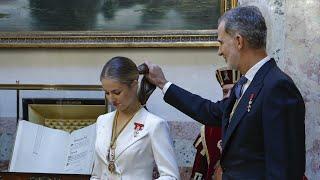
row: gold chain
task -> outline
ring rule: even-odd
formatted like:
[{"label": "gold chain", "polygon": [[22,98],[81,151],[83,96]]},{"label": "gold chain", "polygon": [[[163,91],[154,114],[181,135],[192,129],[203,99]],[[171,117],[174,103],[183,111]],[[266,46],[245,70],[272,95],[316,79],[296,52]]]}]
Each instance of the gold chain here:
[{"label": "gold chain", "polygon": [[115,143],[118,137],[124,129],[129,123],[135,115],[140,109],[140,107],[127,121],[124,126],[120,129],[120,131],[116,134],[117,121],[119,113],[119,111],[117,110],[114,118],[112,130],[112,136],[111,140],[110,147],[115,148],[116,143],[115,145]]},{"label": "gold chain", "polygon": [[140,107],[127,121],[124,125],[117,134],[116,131],[117,123],[119,112],[117,109],[113,122],[112,131],[112,135],[111,139],[110,148],[108,154],[107,159],[109,159],[109,161],[108,170],[112,173],[114,173],[116,171],[115,158],[115,153],[116,143],[115,143],[118,137],[131,120],[140,109]]}]

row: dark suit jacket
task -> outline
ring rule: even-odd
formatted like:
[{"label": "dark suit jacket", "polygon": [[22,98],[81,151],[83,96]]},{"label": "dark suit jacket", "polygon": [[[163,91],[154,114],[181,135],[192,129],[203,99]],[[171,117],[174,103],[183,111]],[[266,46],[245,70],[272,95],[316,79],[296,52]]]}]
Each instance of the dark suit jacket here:
[{"label": "dark suit jacket", "polygon": [[[248,88],[243,95],[229,124],[229,116],[235,101],[234,88],[229,98],[215,103],[200,97],[185,90],[173,84],[169,88],[164,97],[165,101],[192,118],[205,125],[222,125],[222,133],[223,149],[221,159],[221,165],[223,169],[223,179],[249,180],[254,179],[287,180],[301,180],[305,170],[305,109],[304,102],[300,93],[291,78],[278,68],[275,61],[271,59],[260,68]],[[252,102],[251,108],[248,108],[250,98]]]}]

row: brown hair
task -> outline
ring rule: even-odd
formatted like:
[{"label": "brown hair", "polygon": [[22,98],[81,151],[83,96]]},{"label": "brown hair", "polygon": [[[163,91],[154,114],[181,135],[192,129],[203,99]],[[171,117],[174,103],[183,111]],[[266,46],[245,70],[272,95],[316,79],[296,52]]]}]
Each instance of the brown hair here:
[{"label": "brown hair", "polygon": [[[136,65],[132,60],[126,57],[116,56],[118,57],[114,57],[107,62],[104,66],[100,75],[100,81],[107,78],[115,80],[119,82],[127,85],[130,86],[134,80],[138,80],[139,76],[139,74],[143,74],[143,75],[148,73],[148,67],[144,64],[143,64],[138,67]],[[150,83],[145,76],[143,76],[138,93],[138,99],[141,104],[141,105],[145,106],[146,103],[150,96],[153,92],[155,90],[156,86]]]}]

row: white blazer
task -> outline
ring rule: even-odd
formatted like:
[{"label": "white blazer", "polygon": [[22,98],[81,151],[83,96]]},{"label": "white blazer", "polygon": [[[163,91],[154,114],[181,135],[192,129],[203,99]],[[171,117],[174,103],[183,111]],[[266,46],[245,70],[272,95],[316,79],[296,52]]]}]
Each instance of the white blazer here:
[{"label": "white blazer", "polygon": [[[110,147],[110,143],[112,134],[112,128],[115,112],[116,111],[99,116],[97,122],[97,137],[95,147],[95,161],[93,170],[91,180],[101,179],[102,180],[116,179],[127,180],[151,180],[153,172],[154,162],[156,163],[160,174],[159,180],[169,179],[171,180],[180,179],[179,171],[175,156],[174,150],[171,137],[170,137],[167,123],[161,118],[150,113],[143,108],[141,108],[135,115],[118,137],[116,141],[115,158],[116,171],[117,171],[116,175],[112,174],[108,171],[108,165],[107,154]],[[134,123],[139,123],[144,125],[144,128],[135,136]]]}]

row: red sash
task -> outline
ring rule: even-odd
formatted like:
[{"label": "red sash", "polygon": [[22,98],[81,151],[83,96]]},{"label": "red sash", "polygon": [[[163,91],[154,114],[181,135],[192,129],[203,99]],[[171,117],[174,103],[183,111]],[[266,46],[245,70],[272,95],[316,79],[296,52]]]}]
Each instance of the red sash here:
[{"label": "red sash", "polygon": [[218,141],[221,139],[221,127],[203,126],[202,125],[200,134],[194,143],[195,148],[196,147],[197,151],[196,155],[192,172],[191,179],[200,180],[211,180],[214,173],[216,167],[215,167],[220,157],[220,151],[217,146]]}]

